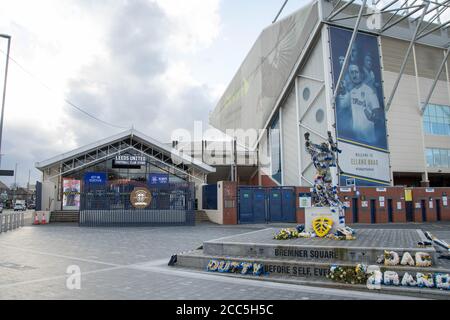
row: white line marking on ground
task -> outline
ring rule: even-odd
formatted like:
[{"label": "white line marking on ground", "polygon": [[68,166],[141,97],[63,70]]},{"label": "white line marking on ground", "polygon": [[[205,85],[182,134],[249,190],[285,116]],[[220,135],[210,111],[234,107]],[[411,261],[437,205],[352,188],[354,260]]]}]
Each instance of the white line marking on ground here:
[{"label": "white line marking on ground", "polygon": [[[16,286],[27,285],[42,282],[50,281],[54,280],[65,279],[71,275],[63,275],[51,277],[37,279],[13,283],[0,285],[0,289],[12,287]],[[81,277],[82,277],[86,275],[104,272],[122,269],[125,267],[111,267],[113,268],[108,268],[90,271],[84,272],[81,273]]]},{"label": "white line marking on ground", "polygon": [[250,234],[257,233],[268,230],[275,229],[273,228],[265,228],[267,229],[262,229],[250,232],[245,232],[241,234],[237,234],[229,236],[222,237],[222,238],[215,239],[208,241],[204,241],[207,242],[217,242],[215,241],[226,239],[232,237],[246,235]]},{"label": "white line marking on ground", "polygon": [[99,260],[86,259],[82,258],[69,256],[65,255],[56,254],[29,249],[24,248],[20,247],[11,246],[11,245],[0,244],[0,247],[5,247],[11,249],[19,250],[25,252],[29,252],[29,253],[42,255],[60,258],[72,260],[77,260],[79,261],[92,263],[99,264],[116,267],[123,266],[118,264],[99,261]]}]

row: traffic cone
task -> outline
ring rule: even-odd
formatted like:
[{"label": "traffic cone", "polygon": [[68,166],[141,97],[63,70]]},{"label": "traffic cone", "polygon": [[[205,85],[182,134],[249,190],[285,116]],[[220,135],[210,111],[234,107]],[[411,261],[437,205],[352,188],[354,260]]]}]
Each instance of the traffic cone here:
[{"label": "traffic cone", "polygon": [[47,224],[46,219],[46,215],[44,212],[42,215],[42,219],[41,224],[43,225]]},{"label": "traffic cone", "polygon": [[33,224],[34,225],[39,225],[40,224],[39,221],[38,215],[39,214],[35,213],[35,218]]}]

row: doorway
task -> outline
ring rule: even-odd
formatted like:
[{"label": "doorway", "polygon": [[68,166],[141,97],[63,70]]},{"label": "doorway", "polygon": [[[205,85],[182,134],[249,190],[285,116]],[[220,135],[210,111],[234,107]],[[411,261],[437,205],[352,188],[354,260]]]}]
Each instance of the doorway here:
[{"label": "doorway", "polygon": [[389,223],[393,223],[394,222],[393,215],[393,201],[392,199],[388,199],[388,221]]},{"label": "doorway", "polygon": [[442,221],[441,214],[441,203],[440,199],[437,199],[436,202],[436,207],[437,221]]},{"label": "doorway", "polygon": [[421,204],[422,216],[422,222],[427,222],[426,200],[421,200]]},{"label": "doorway", "polygon": [[352,201],[352,209],[353,223],[357,223],[359,222],[358,211],[358,198],[353,198]]},{"label": "doorway", "polygon": [[374,224],[376,223],[376,200],[372,199],[374,200],[370,200],[370,205],[371,219],[371,223]]}]

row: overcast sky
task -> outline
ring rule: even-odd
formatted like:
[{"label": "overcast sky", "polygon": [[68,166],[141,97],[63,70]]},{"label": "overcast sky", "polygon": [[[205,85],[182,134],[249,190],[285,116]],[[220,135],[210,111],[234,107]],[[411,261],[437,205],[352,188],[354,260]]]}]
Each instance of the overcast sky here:
[{"label": "overcast sky", "polygon": [[[172,130],[182,128],[192,130],[194,121],[199,120],[207,124],[208,116],[263,28],[270,24],[284,1],[278,0],[120,0],[99,1],[78,0],[1,0],[0,5],[0,33],[12,35],[11,55],[20,65],[10,62],[2,150],[2,169],[13,169],[18,162],[18,184],[26,185],[30,168],[32,183],[40,179],[40,172],[33,167],[35,163],[125,130],[100,123],[69,106],[64,100],[68,100],[103,120],[120,127],[137,129],[163,142],[169,141]],[[6,46],[6,41],[0,38],[0,84],[2,89]],[[308,0],[290,0],[283,15],[289,14],[302,6]],[[15,179],[2,177],[1,180],[10,185]]]}]

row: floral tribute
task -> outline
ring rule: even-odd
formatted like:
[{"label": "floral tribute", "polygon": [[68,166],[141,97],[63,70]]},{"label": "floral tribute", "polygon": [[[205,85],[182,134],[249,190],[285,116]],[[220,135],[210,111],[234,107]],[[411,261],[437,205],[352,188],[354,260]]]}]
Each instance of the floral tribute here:
[{"label": "floral tribute", "polygon": [[259,276],[264,274],[264,266],[258,263],[242,262],[231,261],[223,260],[210,260],[208,264],[206,269],[208,272],[231,273],[237,273],[245,275],[250,275]]},{"label": "floral tribute", "polygon": [[329,272],[326,277],[336,282],[351,284],[364,284],[367,282],[368,276],[366,273],[366,268],[360,264],[355,267],[350,267],[332,266]]},{"label": "floral tribute", "polygon": [[[309,232],[305,232],[305,225],[300,225],[295,228],[289,228],[281,229],[278,233],[274,235],[274,240],[287,240],[299,238],[316,238],[318,234]],[[337,228],[336,233],[332,234],[330,233],[323,238],[334,240],[355,240],[355,231],[349,227]]]},{"label": "floral tribute", "polygon": [[382,264],[386,266],[396,266],[400,265],[405,266],[428,267],[432,267],[432,258],[430,254],[422,252],[417,252],[415,255],[415,261],[409,252],[405,252],[401,258],[397,252],[393,251],[385,251],[384,254],[377,259],[377,263]]},{"label": "floral tribute", "polygon": [[369,289],[376,289],[376,286],[396,286],[426,288],[430,289],[435,288],[441,290],[450,290],[450,275],[443,273],[426,273],[418,272],[415,276],[407,272],[405,272],[402,277],[398,272],[388,270],[383,273],[380,271],[364,265],[358,264],[355,268],[346,266],[342,266],[332,265],[328,274],[327,278],[336,282],[351,284],[367,284]]}]

